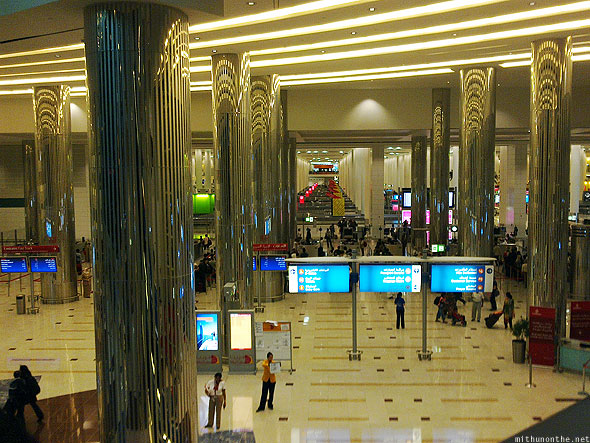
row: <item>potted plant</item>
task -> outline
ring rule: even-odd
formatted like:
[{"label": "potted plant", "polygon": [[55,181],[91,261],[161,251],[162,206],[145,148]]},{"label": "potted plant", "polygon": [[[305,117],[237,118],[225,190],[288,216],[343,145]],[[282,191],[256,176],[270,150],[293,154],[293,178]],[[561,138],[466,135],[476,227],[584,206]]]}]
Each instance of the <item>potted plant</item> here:
[{"label": "potted plant", "polygon": [[521,364],[525,362],[526,346],[526,341],[525,339],[529,337],[529,319],[521,318],[515,322],[513,326],[512,332],[515,338],[512,340],[513,360],[514,363],[519,363]]}]

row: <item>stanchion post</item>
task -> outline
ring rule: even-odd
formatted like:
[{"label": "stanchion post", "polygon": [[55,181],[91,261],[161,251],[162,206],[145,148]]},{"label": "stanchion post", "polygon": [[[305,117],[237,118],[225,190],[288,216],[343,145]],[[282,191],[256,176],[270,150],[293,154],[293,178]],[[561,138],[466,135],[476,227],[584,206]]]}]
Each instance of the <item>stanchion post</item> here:
[{"label": "stanchion post", "polygon": [[351,263],[352,268],[352,272],[355,276],[352,280],[352,286],[351,290],[352,294],[352,350],[348,351],[349,356],[349,360],[361,360],[361,356],[362,352],[358,350],[357,338],[357,284],[358,278],[355,277],[358,276],[358,264],[355,262]]},{"label": "stanchion post", "polygon": [[529,370],[529,380],[527,384],[524,385],[528,388],[533,388],[537,386],[533,383],[532,375],[533,371],[532,370],[532,359],[530,353],[528,354]]},{"label": "stanchion post", "polygon": [[262,284],[263,280],[262,276],[262,272],[260,268],[260,252],[257,252],[255,257],[257,264],[256,268],[257,270],[256,271],[258,275],[257,280],[258,284],[257,293],[257,305],[255,308],[255,312],[258,313],[263,313],[265,308],[261,305],[262,289]]},{"label": "stanchion post", "polygon": [[422,269],[421,271],[422,275],[422,289],[421,287],[422,293],[422,349],[418,353],[419,360],[421,361],[425,360],[430,361],[432,356],[432,352],[427,349],[427,306],[428,276],[428,262],[426,261],[428,252],[428,248],[422,251],[424,260],[421,265]]},{"label": "stanchion post", "polygon": [[590,396],[590,392],[589,394],[585,389],[586,373],[587,366],[590,364],[590,360],[589,360],[584,363],[582,370],[583,379],[582,390],[578,393],[579,395]]}]

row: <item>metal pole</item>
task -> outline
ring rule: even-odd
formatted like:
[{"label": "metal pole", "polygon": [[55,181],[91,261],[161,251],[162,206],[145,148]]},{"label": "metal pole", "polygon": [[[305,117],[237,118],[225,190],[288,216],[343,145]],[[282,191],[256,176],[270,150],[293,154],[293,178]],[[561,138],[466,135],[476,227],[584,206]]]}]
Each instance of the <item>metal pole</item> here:
[{"label": "metal pole", "polygon": [[261,305],[262,289],[263,278],[262,277],[262,272],[260,269],[260,252],[256,252],[257,267],[257,271],[256,271],[258,275],[257,282],[258,282],[257,295],[258,300],[257,301],[257,305],[255,308],[255,312],[264,312],[265,308]]},{"label": "metal pole", "polygon": [[30,277],[31,293],[31,306],[30,313],[35,314],[38,312],[38,308],[36,307],[35,300],[34,280],[34,276],[33,272],[28,273]]},{"label": "metal pole", "polygon": [[[422,347],[421,351],[418,351],[418,356],[420,361],[425,360],[431,361],[432,352],[427,349],[427,313],[428,269],[428,262],[424,261],[421,266],[422,266]],[[423,249],[423,259],[426,260],[427,259],[428,249]]]},{"label": "metal pole", "polygon": [[590,396],[590,393],[586,392],[585,388],[586,374],[586,370],[587,366],[590,362],[590,360],[587,360],[583,366],[583,382],[582,391],[581,391],[577,394],[581,395]]},{"label": "metal pole", "polygon": [[529,366],[529,381],[526,385],[525,383],[525,387],[529,388],[533,388],[537,386],[532,382],[532,359],[530,353],[528,354]]},{"label": "metal pole", "polygon": [[[352,289],[351,287],[352,299],[352,345],[353,349],[348,351],[349,356],[349,360],[360,360],[362,352],[358,350],[357,337],[357,291],[356,282],[357,278],[353,278]],[[357,263],[352,263],[352,274],[358,275],[357,271],[358,267]],[[352,258],[355,258],[354,254]]]}]

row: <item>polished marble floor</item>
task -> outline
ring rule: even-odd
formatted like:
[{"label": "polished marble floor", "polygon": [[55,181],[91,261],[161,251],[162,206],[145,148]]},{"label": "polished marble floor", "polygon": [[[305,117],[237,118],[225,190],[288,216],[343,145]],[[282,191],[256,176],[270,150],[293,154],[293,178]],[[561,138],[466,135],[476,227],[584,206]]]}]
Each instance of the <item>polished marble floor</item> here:
[{"label": "polished marble floor", "polygon": [[[278,375],[274,410],[255,413],[261,390],[260,371],[255,375],[224,374],[228,396],[228,406],[222,413],[221,429],[252,429],[258,443],[436,441],[497,442],[565,408],[578,398],[581,382],[580,374],[555,373],[550,369],[534,368],[535,389],[526,388],[528,367],[512,363],[510,332],[500,323],[490,330],[483,323],[470,322],[471,304],[459,308],[468,318],[467,328],[434,322],[435,309],[429,297],[428,345],[434,352],[432,361],[419,361],[416,354],[421,344],[421,296],[407,295],[406,330],[395,330],[395,307],[385,294],[359,294],[358,323],[359,347],[363,352],[361,361],[349,361],[346,352],[351,346],[351,296],[347,294],[287,295],[283,301],[267,304],[265,313],[256,314],[257,320],[291,321],[293,326],[293,374],[285,372]],[[16,315],[14,294],[21,292],[18,281],[14,281],[8,298],[6,283],[0,283],[0,323],[5,326],[0,341],[5,357],[0,362],[0,379],[9,378],[17,366],[26,363],[35,375],[41,375],[41,406],[50,418],[38,429],[32,414],[27,421],[29,431],[36,434],[42,442],[68,441],[77,442],[97,441],[96,420],[93,301],[87,298],[68,305],[43,305],[38,315]],[[510,290],[516,298],[517,318],[524,313],[524,289],[521,283],[500,279],[502,295]],[[216,308],[213,290],[198,295],[198,309]],[[201,427],[206,423],[206,399],[204,393],[199,403]],[[198,380],[202,387],[211,376],[199,373]],[[23,293],[28,293],[27,279],[23,279]],[[490,305],[486,302],[483,314],[487,315]]]}]

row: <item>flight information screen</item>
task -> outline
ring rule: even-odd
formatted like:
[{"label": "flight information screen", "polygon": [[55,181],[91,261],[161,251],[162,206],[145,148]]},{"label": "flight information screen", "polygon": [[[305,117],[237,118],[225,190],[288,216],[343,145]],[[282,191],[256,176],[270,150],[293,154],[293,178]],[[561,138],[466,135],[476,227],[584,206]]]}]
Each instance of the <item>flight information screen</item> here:
[{"label": "flight information screen", "polygon": [[289,293],[337,292],[349,292],[349,279],[350,273],[348,265],[293,265],[289,267]]}]

